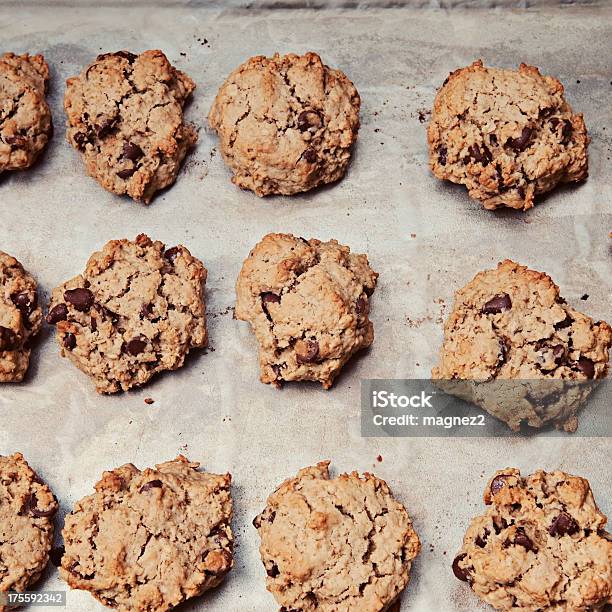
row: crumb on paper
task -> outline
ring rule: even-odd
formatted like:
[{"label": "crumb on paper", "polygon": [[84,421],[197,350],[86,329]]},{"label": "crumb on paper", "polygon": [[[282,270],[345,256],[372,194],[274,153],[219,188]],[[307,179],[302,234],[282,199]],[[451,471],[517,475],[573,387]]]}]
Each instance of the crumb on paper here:
[{"label": "crumb on paper", "polygon": [[144,401],[145,404],[150,405],[154,404],[154,400],[152,398],[148,397],[149,398],[145,398]]},{"label": "crumb on paper", "polygon": [[377,462],[379,462],[379,463],[383,461],[383,459],[382,455],[379,454],[376,458]]}]

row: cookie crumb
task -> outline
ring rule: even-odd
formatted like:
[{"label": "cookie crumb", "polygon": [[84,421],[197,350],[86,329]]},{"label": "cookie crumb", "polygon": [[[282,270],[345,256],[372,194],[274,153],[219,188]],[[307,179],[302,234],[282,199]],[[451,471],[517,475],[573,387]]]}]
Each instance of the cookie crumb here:
[{"label": "cookie crumb", "polygon": [[144,401],[145,404],[149,405],[154,404],[154,400],[151,398],[145,398]]},{"label": "cookie crumb", "polygon": [[379,463],[383,461],[383,459],[382,455],[379,454],[376,458],[377,462],[379,462]]}]

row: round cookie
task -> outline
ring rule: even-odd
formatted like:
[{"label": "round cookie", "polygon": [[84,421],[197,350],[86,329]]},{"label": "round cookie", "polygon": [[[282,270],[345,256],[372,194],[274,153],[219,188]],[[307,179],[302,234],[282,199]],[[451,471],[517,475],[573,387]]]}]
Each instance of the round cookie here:
[{"label": "round cookie", "polygon": [[52,133],[52,122],[50,110],[45,97],[49,78],[49,68],[42,55],[16,55],[12,53],[0,54],[0,174],[6,170],[24,169],[32,165],[46,145]]},{"label": "round cookie", "polygon": [[253,520],[261,539],[260,554],[267,573],[267,587],[283,610],[331,612],[381,612],[395,602],[409,581],[412,562],[420,550],[420,542],[405,507],[395,500],[385,482],[368,473],[361,476],[356,472],[330,479],[327,461],[299,471],[295,478],[287,480],[268,498],[266,509]]},{"label": "round cookie", "polygon": [[156,373],[181,367],[191,348],[204,347],[207,342],[204,291],[207,273],[202,263],[181,245],[166,250],[164,244],[141,233],[135,240],[113,240],[91,256],[84,272],[53,290],[46,322],[56,325],[58,341],[62,354],[93,379],[99,393],[111,393],[145,384]]},{"label": "round cookie", "polygon": [[[9,456],[0,456],[0,593],[11,591],[23,592],[39,579],[47,564],[52,545],[54,529],[53,519],[58,509],[57,501],[48,487],[31,468],[19,452]],[[0,610],[9,609],[4,607],[0,600]]]},{"label": "round cookie", "polygon": [[612,603],[612,539],[604,529],[607,518],[598,509],[587,480],[558,471],[548,473],[541,470],[523,479],[518,469],[509,468],[497,472],[485,489],[484,500],[489,507],[484,514],[472,520],[463,541],[463,546],[454,560],[452,568],[456,577],[469,583],[473,591],[484,601],[499,610],[547,610],[560,612],[591,611],[602,610],[606,603]]},{"label": "round cookie", "polygon": [[232,181],[239,187],[252,190],[259,196],[274,194],[292,195],[340,179],[346,171],[359,127],[360,97],[352,83],[342,72],[324,65],[316,53],[309,52],[302,56],[291,54],[269,58],[258,56],[251,58],[232,72],[220,89],[209,114],[209,125],[219,134],[221,155],[234,174]]},{"label": "round cookie", "polygon": [[484,67],[480,60],[451,74],[437,94],[428,130],[430,168],[436,177],[465,185],[471,198],[480,201],[487,210],[503,207],[526,210],[533,207],[535,195],[551,190],[560,183],[584,180],[588,173],[587,145],[589,141],[582,114],[575,114],[565,99],[563,86],[556,78],[541,75],[537,68],[521,64],[518,71]]},{"label": "round cookie", "polygon": [[366,255],[351,254],[350,249],[334,240],[325,243],[315,239],[308,240],[287,234],[268,234],[257,244],[243,264],[236,286],[237,299],[235,317],[250,323],[260,345],[259,356],[262,382],[280,386],[282,382],[303,380],[320,381],[324,388],[329,388],[342,367],[354,353],[371,345],[374,337],[373,326],[369,318],[369,299],[375,288],[378,274],[371,269]]},{"label": "round cookie", "polygon": [[105,605],[124,612],[139,610],[165,611],[220,584],[233,565],[232,502],[230,491],[231,476],[199,472],[198,465],[180,456],[174,460],[140,472],[132,463],[104,473],[102,478],[95,486],[95,493],[77,502],[73,510],[66,518],[63,533],[65,552],[61,562],[60,575],[72,588],[86,590]]},{"label": "round cookie", "polygon": [[[496,269],[481,272],[456,294],[452,311],[444,326],[444,340],[440,355],[439,365],[432,370],[432,378],[440,383],[451,383],[450,387],[466,391],[467,399],[476,403],[517,431],[524,421],[535,428],[550,422],[572,432],[577,428],[576,412],[594,386],[583,383],[605,377],[608,369],[609,351],[612,344],[612,328],[604,321],[596,321],[572,308],[559,294],[559,289],[548,275],[527,268],[506,259]],[[455,385],[455,381],[475,381],[479,384]],[[482,385],[487,381],[496,381],[496,385]],[[516,385],[507,381],[527,381]]]},{"label": "round cookie", "polygon": [[22,381],[28,368],[31,351],[31,340],[39,333],[42,323],[42,311],[38,305],[37,284],[33,278],[14,257],[0,251],[0,382],[18,382]]},{"label": "round cookie", "polygon": [[184,122],[183,106],[195,87],[194,82],[185,74],[175,69],[160,50],[151,50],[138,55],[125,51],[100,55],[79,76],[68,79],[64,105],[68,120],[67,139],[82,154],[88,174],[94,178],[106,189],[117,194],[126,194],[148,205],[156,192],[174,183],[182,161],[188,151],[197,141],[196,127]]}]

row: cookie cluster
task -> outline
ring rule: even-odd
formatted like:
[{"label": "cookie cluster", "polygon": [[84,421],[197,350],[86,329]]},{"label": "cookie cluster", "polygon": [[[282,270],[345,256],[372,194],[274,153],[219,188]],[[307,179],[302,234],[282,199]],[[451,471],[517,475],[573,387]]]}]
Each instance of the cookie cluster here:
[{"label": "cookie cluster", "polygon": [[[230,474],[208,474],[182,456],[142,471],[130,463],[104,473],[92,494],[78,501],[64,522],[62,549],[52,550],[57,499],[20,454],[0,458],[0,592],[27,590],[42,574],[51,556],[56,557],[61,577],[73,588],[88,591],[106,606],[123,610],[168,610],[219,585],[234,567],[233,503]],[[52,290],[45,317],[34,278],[14,257],[0,251],[0,383],[24,381],[34,344],[44,322],[54,327],[61,355],[90,377],[98,393],[111,394],[143,386],[160,373],[182,368],[190,352],[207,347],[206,268],[183,244],[170,247],[141,233],[133,240],[112,240],[91,256],[83,271]],[[577,431],[578,413],[591,391],[565,385],[600,380],[607,377],[612,328],[572,307],[548,275],[506,259],[493,269],[482,271],[456,293],[432,378],[440,386],[473,402],[518,432],[524,425]],[[283,611],[383,612],[398,602],[422,546],[409,514],[381,478],[355,472],[330,478],[328,461],[301,470],[274,490],[255,522],[267,587]],[[562,184],[587,178],[589,138],[582,114],[573,111],[558,80],[522,63],[517,70],[489,68],[478,61],[451,73],[437,93],[427,133],[430,169],[435,177],[460,184],[486,209],[531,209],[538,196]],[[587,480],[557,470],[522,476],[517,468],[498,471],[485,488],[485,513],[473,519],[450,570],[482,600],[499,610],[599,610],[612,601],[612,542]],[[231,73],[219,89],[207,118],[235,185],[261,196],[299,194],[339,180],[346,174],[360,127],[360,95],[347,76],[312,53],[251,57]],[[374,344],[374,322],[369,318],[379,277],[367,257],[338,242],[271,232],[259,241],[245,259],[236,282],[235,319],[249,323],[258,345],[260,381],[280,389],[286,383],[313,380],[329,390],[350,358]],[[197,85],[158,49],[136,54],[126,51],[102,54],[68,82],[64,97],[68,141],[80,155],[87,172],[107,190],[149,204],[158,192],[174,184],[185,158],[198,141],[198,127],[185,120],[185,108]],[[53,132],[48,100],[49,68],[42,55],[0,55],[0,172],[29,168],[39,158]],[[545,408],[526,383],[559,382]],[[492,384],[520,380],[519,393],[500,398]]]}]

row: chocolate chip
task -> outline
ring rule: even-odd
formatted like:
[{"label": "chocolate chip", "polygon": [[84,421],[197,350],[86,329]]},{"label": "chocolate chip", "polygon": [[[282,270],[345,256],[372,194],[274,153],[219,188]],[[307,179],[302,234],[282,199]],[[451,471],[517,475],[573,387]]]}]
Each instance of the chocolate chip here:
[{"label": "chocolate chip", "polygon": [[565,119],[563,123],[562,134],[563,142],[566,143],[570,140],[573,132],[573,127],[571,121]]},{"label": "chocolate chip", "polygon": [[153,312],[153,305],[150,303],[146,303],[141,306],[140,313],[140,318],[143,319],[149,319]]},{"label": "chocolate chip", "polygon": [[280,296],[272,292],[262,292],[260,296],[262,304],[262,309],[270,322],[272,319],[268,309],[268,304],[273,303],[280,303],[281,299]]},{"label": "chocolate chip", "polygon": [[317,160],[317,154],[315,150],[311,148],[305,150],[303,154],[303,158],[308,162],[311,163],[315,163]]},{"label": "chocolate chip", "polygon": [[26,291],[21,293],[12,295],[11,299],[17,308],[21,311],[24,316],[28,317],[36,307],[37,303],[37,297],[35,293],[31,303],[29,294]]},{"label": "chocolate chip", "polygon": [[523,187],[524,186],[519,185],[517,188],[517,192],[519,196],[521,199],[525,199],[526,193]]},{"label": "chocolate chip", "polygon": [[77,144],[78,148],[82,150],[85,148],[86,144],[90,143],[90,138],[86,133],[82,132],[77,132],[73,137],[74,142]]},{"label": "chocolate chip", "polygon": [[467,555],[465,552],[455,557],[452,564],[452,570],[456,578],[462,581],[467,582],[469,581],[470,571],[459,566],[459,562],[463,560]]},{"label": "chocolate chip", "polygon": [[319,345],[317,341],[309,340],[305,341],[301,341],[296,342],[296,361],[301,364],[310,363],[316,360],[319,354]]},{"label": "chocolate chip", "polygon": [[565,319],[559,322],[554,324],[554,328],[557,330],[563,329],[569,327],[570,327],[573,322],[573,320],[568,314]]},{"label": "chocolate chip", "polygon": [[150,481],[146,483],[140,488],[139,493],[143,493],[153,488],[161,488],[163,484],[161,480],[156,479]]},{"label": "chocolate chip", "polygon": [[16,334],[10,329],[6,327],[0,326],[0,351],[9,351],[14,350],[18,347],[18,343]]},{"label": "chocolate chip", "polygon": [[103,138],[109,134],[110,134],[114,127],[116,122],[115,118],[108,118],[110,119],[105,119],[102,123],[94,126],[98,138]]},{"label": "chocolate chip", "polygon": [[136,172],[136,168],[126,168],[128,169],[123,169],[121,170],[116,173],[118,177],[124,180],[128,179]]},{"label": "chocolate chip", "polygon": [[475,539],[475,544],[481,548],[484,548],[486,545],[489,533],[490,533],[488,529],[484,529],[484,531],[482,537],[479,533]]},{"label": "chocolate chip", "polygon": [[589,379],[593,379],[595,375],[595,365],[593,361],[585,357],[580,357],[577,363],[578,369]]},{"label": "chocolate chip", "polygon": [[505,294],[499,294],[493,297],[492,299],[485,303],[481,310],[482,314],[497,314],[512,308],[511,300],[509,295],[504,293]]},{"label": "chocolate chip", "polygon": [[68,333],[64,336],[63,341],[63,345],[66,349],[71,350],[73,350],[76,346],[76,336],[72,333]]},{"label": "chocolate chip", "polygon": [[274,563],[271,568],[266,570],[267,575],[270,577],[274,578],[278,576],[280,572],[278,566]]},{"label": "chocolate chip", "polygon": [[164,256],[168,261],[173,262],[180,251],[178,247],[175,246],[170,248],[165,251]]},{"label": "chocolate chip", "polygon": [[314,110],[303,110],[298,116],[297,121],[297,125],[298,129],[302,132],[309,130],[311,128],[317,129],[321,127],[322,123],[321,118],[318,112]]},{"label": "chocolate chip", "polygon": [[137,145],[129,141],[125,141],[123,144],[122,158],[132,161],[136,161],[141,158],[144,154],[141,148]]},{"label": "chocolate chip", "polygon": [[50,553],[50,559],[52,563],[55,567],[60,567],[62,558],[65,553],[65,549],[64,546],[59,546],[53,548]]},{"label": "chocolate chip", "polygon": [[579,526],[573,517],[566,512],[561,512],[553,521],[548,530],[552,536],[558,536],[571,535],[575,533],[579,530]]},{"label": "chocolate chip", "polygon": [[514,544],[520,546],[524,548],[528,551],[534,550],[534,546],[532,541],[526,534],[523,528],[518,528],[514,540]]},{"label": "chocolate chip", "polygon": [[27,139],[22,136],[14,135],[16,136],[10,136],[4,138],[5,143],[16,147],[17,148],[22,148],[27,143]]},{"label": "chocolate chip", "polygon": [[356,313],[358,316],[362,316],[363,314],[367,314],[368,310],[368,303],[366,299],[362,297],[361,297],[357,300],[355,308]]},{"label": "chocolate chip", "polygon": [[446,146],[442,146],[438,151],[438,161],[440,165],[445,166],[447,162],[447,148]]},{"label": "chocolate chip", "polygon": [[506,481],[509,475],[501,474],[493,479],[490,486],[490,491],[492,495],[497,494],[502,488],[506,486]]},{"label": "chocolate chip", "polygon": [[98,331],[97,330],[97,319],[93,317],[90,317],[90,325],[92,332]]},{"label": "chocolate chip", "polygon": [[144,351],[147,345],[146,339],[142,336],[134,338],[128,342],[126,348],[128,352],[133,356],[137,356]]},{"label": "chocolate chip", "polygon": [[553,357],[555,361],[557,364],[562,362],[565,355],[565,348],[563,345],[559,344],[552,347]]},{"label": "chocolate chip", "polygon": [[51,324],[55,324],[59,322],[67,319],[68,311],[67,305],[64,303],[60,303],[53,307],[48,313],[46,319],[47,323]]},{"label": "chocolate chip", "polygon": [[509,138],[506,144],[516,151],[520,152],[527,148],[533,131],[532,128],[524,127],[521,133],[520,137],[515,139]]},{"label": "chocolate chip", "polygon": [[263,304],[264,303],[280,303],[281,299],[280,296],[272,292],[264,292],[260,294],[260,296]]},{"label": "chocolate chip", "polygon": [[130,64],[134,62],[137,58],[137,55],[134,54],[130,52],[122,50],[111,54],[109,55],[112,55],[126,59]]},{"label": "chocolate chip", "polygon": [[69,303],[73,305],[75,309],[81,312],[85,312],[89,310],[93,304],[94,300],[93,294],[89,289],[81,288],[76,288],[74,289],[66,290],[64,293],[64,299]]},{"label": "chocolate chip", "polygon": [[488,148],[484,145],[482,145],[482,149],[478,144],[472,144],[468,149],[470,156],[476,161],[480,163],[485,167],[492,159],[492,155]]},{"label": "chocolate chip", "polygon": [[556,131],[561,124],[561,141],[566,144],[571,138],[573,131],[573,127],[571,122],[567,119],[560,119],[556,117],[552,117],[549,121],[552,127],[552,131]]}]

